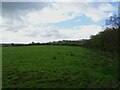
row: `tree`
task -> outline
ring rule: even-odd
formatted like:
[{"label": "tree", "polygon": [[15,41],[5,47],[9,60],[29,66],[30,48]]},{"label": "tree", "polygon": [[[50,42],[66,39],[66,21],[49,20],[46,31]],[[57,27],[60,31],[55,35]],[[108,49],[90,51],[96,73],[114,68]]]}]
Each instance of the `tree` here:
[{"label": "tree", "polygon": [[111,18],[106,19],[106,24],[104,24],[108,27],[106,28],[112,28],[110,27],[115,28],[120,28],[120,15],[116,16],[118,15],[114,15],[110,17]]},{"label": "tree", "polygon": [[16,44],[12,43],[11,42],[11,46],[14,46]]},{"label": "tree", "polygon": [[33,45],[36,43],[32,42],[30,43]]}]

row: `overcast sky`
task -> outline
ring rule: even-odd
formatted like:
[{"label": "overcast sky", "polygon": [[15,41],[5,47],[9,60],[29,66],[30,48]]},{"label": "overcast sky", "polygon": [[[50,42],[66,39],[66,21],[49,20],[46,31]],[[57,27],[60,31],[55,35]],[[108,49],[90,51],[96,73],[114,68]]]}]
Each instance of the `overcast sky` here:
[{"label": "overcast sky", "polygon": [[1,41],[0,39],[0,42],[28,43],[33,41],[36,42],[45,42],[63,40],[72,40],[87,39],[92,35],[94,35],[103,30],[101,28],[105,23],[105,19],[114,14],[117,14],[118,12],[118,7],[117,2],[2,2],[2,15],[0,15],[0,21],[2,18],[2,34],[3,36]]}]

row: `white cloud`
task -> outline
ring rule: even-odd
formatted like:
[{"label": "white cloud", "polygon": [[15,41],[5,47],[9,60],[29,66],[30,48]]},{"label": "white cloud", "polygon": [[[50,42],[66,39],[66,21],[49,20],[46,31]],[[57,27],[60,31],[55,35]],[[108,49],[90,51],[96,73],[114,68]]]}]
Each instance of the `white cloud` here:
[{"label": "white cloud", "polygon": [[56,27],[51,26],[37,27],[29,26],[28,28],[20,30],[20,31],[14,33],[10,31],[4,31],[3,34],[3,40],[7,42],[28,42],[26,43],[34,41],[35,42],[46,42],[51,41],[66,40],[72,40],[87,39],[92,35],[94,35],[101,31],[102,31],[101,27],[97,25],[85,25],[87,26],[76,27],[72,29],[63,29],[65,28],[61,29]]},{"label": "white cloud", "polygon": [[2,26],[3,30],[7,30],[15,32],[22,29],[23,28],[24,28],[29,26],[29,22],[26,21],[24,17],[23,19],[23,16],[20,16],[20,19],[15,19],[8,17],[10,18],[4,17],[2,17]]},{"label": "white cloud", "polygon": [[109,11],[110,12],[115,10],[114,6],[112,6],[112,5],[108,3],[104,3],[97,7],[95,7],[92,5],[91,4],[93,3],[83,3],[85,2],[81,3],[62,3],[58,2],[60,3],[49,3],[51,4],[42,9],[30,12],[25,16],[26,20],[28,20],[30,23],[35,24],[41,24],[52,23],[56,23],[68,20],[73,19],[77,16],[85,15],[85,16],[90,18],[93,22],[97,22],[106,18],[108,15],[106,11]]},{"label": "white cloud", "polygon": [[86,16],[90,18],[92,18],[90,19],[94,22],[97,22],[104,19],[105,17],[105,13],[101,12],[102,11],[95,9],[97,8],[88,8],[87,10],[86,8],[86,13],[84,13],[85,15]]},{"label": "white cloud", "polygon": [[2,17],[0,15],[0,42],[2,42]]},{"label": "white cloud", "polygon": [[33,24],[39,24],[43,23],[41,24],[45,23],[43,24],[50,23],[54,23],[61,22],[66,20],[73,19],[78,13],[79,15],[79,9],[77,7],[73,7],[71,4],[67,3],[52,3],[51,5],[37,11],[29,12],[26,16],[25,18],[27,18],[27,20]]},{"label": "white cloud", "polygon": [[47,23],[54,23],[64,21],[68,19],[69,17],[65,15],[64,15],[58,10],[53,9],[49,8],[45,8],[41,11],[36,11],[35,13],[35,11],[31,13],[28,13],[27,17],[29,18],[27,18],[29,22],[36,24]]},{"label": "white cloud", "polygon": [[114,11],[115,10],[115,6],[114,8],[111,4],[107,3],[104,3],[100,5],[99,8],[101,11]]},{"label": "white cloud", "polygon": [[103,30],[102,29],[101,26],[95,25],[85,25],[87,26],[76,27],[73,29],[64,29],[60,30],[60,33],[66,36],[67,37],[69,38],[67,39],[77,39],[75,40],[82,39],[89,39],[91,35],[95,35],[99,32]]},{"label": "white cloud", "polygon": [[[97,7],[92,7],[88,5],[88,7],[87,5],[85,9],[85,7],[81,9],[85,10],[81,13],[87,17],[92,18],[90,19],[94,22],[98,22],[105,19],[109,16],[109,13],[108,12],[112,12],[115,11],[115,7],[108,3],[105,3],[101,4]],[[106,11],[107,11],[107,12],[106,12]]]}]

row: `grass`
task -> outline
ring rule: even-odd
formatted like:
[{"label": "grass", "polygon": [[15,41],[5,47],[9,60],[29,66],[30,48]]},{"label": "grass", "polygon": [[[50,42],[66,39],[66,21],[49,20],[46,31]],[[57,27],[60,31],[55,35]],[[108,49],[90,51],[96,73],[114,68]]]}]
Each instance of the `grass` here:
[{"label": "grass", "polygon": [[118,86],[118,82],[116,76],[115,69],[115,65],[114,61],[117,61],[117,58],[107,54],[103,52],[97,52],[91,49],[82,48],[82,47],[62,46],[24,46],[20,47],[3,47],[2,52],[3,50],[3,88],[100,88],[98,87],[105,88],[114,88]]}]

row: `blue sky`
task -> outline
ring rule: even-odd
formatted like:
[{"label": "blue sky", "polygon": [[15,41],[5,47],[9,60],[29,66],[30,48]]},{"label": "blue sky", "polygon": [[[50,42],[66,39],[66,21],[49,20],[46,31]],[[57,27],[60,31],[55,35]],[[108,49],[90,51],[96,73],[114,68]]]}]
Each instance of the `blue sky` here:
[{"label": "blue sky", "polygon": [[94,35],[101,31],[103,31],[102,27],[105,23],[105,19],[106,19],[112,15],[118,13],[118,3],[116,2],[66,2],[68,3],[64,2],[3,2],[2,5],[2,16],[0,16],[2,19],[2,27],[3,37],[1,41],[0,42],[11,42],[22,43],[20,42],[28,43],[33,41],[36,42],[45,42],[63,40],[72,40],[87,39],[92,35]]}]

